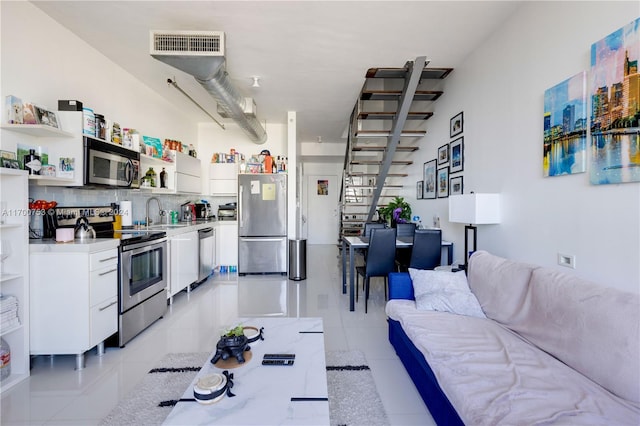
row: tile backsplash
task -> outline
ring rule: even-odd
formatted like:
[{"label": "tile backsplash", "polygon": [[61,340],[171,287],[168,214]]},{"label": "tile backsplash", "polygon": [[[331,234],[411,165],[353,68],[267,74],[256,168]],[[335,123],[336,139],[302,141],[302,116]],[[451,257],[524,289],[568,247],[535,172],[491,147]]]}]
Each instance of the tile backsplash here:
[{"label": "tile backsplash", "polygon": [[[58,206],[67,207],[100,206],[108,206],[112,203],[118,203],[124,200],[132,200],[132,218],[133,222],[144,220],[147,199],[153,196],[159,199],[163,210],[174,210],[179,211],[181,205],[187,202],[202,202],[199,200],[205,200],[212,204],[214,214],[217,214],[218,205],[236,201],[236,197],[222,197],[193,194],[153,194],[138,190],[120,189],[93,189],[57,187],[30,185],[29,190],[29,197],[35,200],[40,199],[57,202]],[[154,202],[151,206],[152,217],[157,217],[157,208]],[[30,225],[35,229],[41,229],[42,225],[36,221]]]}]

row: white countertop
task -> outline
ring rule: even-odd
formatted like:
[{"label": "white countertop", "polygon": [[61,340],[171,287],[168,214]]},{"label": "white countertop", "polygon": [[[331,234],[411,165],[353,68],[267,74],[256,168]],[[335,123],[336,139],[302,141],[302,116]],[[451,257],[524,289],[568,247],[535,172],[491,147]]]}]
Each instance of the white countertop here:
[{"label": "white countertop", "polygon": [[112,238],[96,238],[98,239],[86,240],[82,240],[77,239],[71,242],[63,243],[57,243],[54,239],[36,240],[30,240],[29,245],[29,249],[30,253],[90,253],[117,248],[121,240]]},{"label": "white countertop", "polygon": [[[49,252],[54,253],[91,253],[118,247],[120,240],[117,238],[98,238],[91,240],[85,240],[81,241],[77,239],[72,242],[62,243],[58,243],[53,239],[33,239],[29,241],[29,247],[30,253],[45,253]],[[153,226],[152,230],[158,232],[164,232],[170,237],[184,233],[211,227],[226,226],[237,226],[237,221],[207,221],[205,222],[192,222],[189,224],[178,223],[182,226],[175,226],[175,224]]]}]

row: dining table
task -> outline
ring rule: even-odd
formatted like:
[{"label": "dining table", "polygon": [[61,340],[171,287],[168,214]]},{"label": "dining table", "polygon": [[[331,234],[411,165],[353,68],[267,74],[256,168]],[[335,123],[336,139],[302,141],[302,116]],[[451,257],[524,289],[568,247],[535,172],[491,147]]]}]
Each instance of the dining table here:
[{"label": "dining table", "polygon": [[[355,311],[355,290],[354,286],[355,278],[355,263],[354,254],[356,250],[363,250],[368,248],[369,244],[368,238],[363,236],[342,236],[342,293],[346,295],[347,289],[347,250],[349,253],[349,311]],[[400,236],[396,238],[396,248],[410,248],[413,244],[413,236]],[[453,261],[453,242],[442,240],[441,247],[447,250],[447,264],[451,265]]]}]

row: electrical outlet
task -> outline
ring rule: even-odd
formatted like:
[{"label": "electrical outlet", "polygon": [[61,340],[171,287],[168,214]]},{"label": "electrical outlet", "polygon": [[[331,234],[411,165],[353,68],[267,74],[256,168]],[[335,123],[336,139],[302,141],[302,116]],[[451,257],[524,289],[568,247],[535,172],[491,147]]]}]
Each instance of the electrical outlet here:
[{"label": "electrical outlet", "polygon": [[576,256],[574,255],[570,255],[559,253],[558,254],[558,263],[559,265],[575,269],[576,265]]}]

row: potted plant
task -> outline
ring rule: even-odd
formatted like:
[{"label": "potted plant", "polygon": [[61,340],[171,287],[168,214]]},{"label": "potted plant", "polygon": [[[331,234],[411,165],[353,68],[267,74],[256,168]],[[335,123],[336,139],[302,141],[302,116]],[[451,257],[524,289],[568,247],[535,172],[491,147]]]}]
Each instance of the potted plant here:
[{"label": "potted plant", "polygon": [[392,228],[398,223],[406,223],[410,221],[412,212],[409,203],[405,201],[403,197],[396,197],[388,203],[387,206],[379,210],[385,220],[390,222]]},{"label": "potted plant", "polygon": [[221,359],[224,361],[234,356],[239,363],[244,363],[245,361],[243,353],[249,350],[248,340],[244,333],[244,330],[242,326],[238,326],[228,331],[223,335],[222,335],[216,346],[216,352],[211,361],[212,365]]}]

